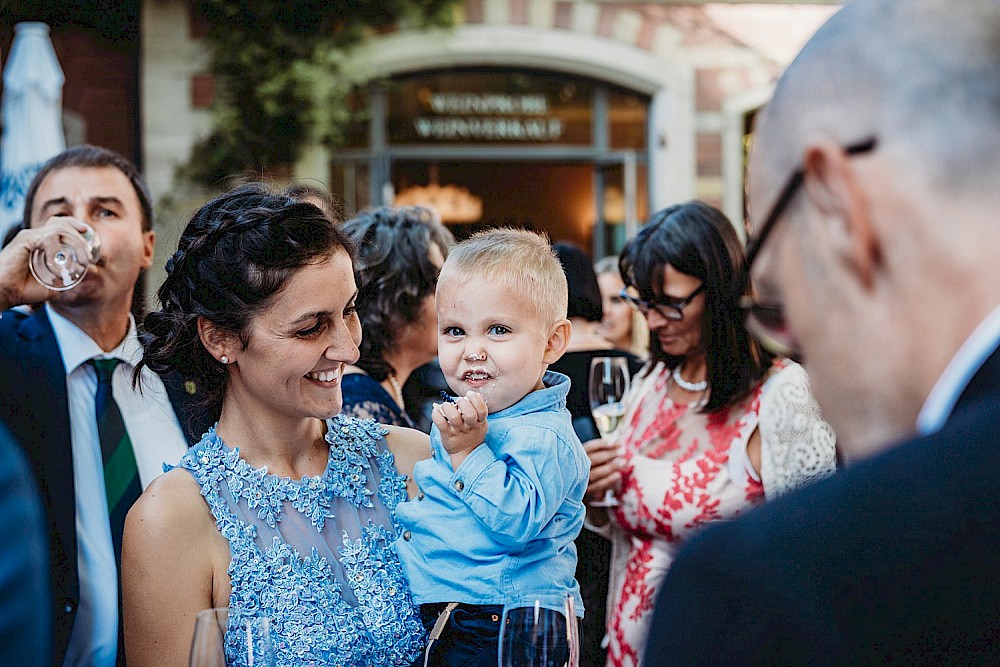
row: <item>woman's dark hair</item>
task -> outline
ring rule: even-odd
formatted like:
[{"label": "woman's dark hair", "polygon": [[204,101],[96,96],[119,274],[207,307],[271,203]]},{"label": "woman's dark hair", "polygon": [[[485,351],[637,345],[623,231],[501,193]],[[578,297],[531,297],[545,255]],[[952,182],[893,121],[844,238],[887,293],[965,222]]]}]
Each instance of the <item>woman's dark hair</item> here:
[{"label": "woman's dark hair", "polygon": [[[702,339],[706,352],[707,378],[712,393],[702,411],[713,412],[722,409],[746,396],[770,367],[773,357],[759,346],[747,332],[739,303],[743,287],[742,273],[745,261],[744,250],[732,224],[722,212],[701,201],[691,201],[656,212],[622,251],[619,266],[624,284],[637,288],[642,299],[651,300],[661,293],[664,267],[670,265],[680,272],[703,280],[705,305],[702,328]],[[665,354],[655,336],[650,337],[650,360],[664,362],[671,369],[683,362],[683,358]]]},{"label": "woman's dark hair", "polygon": [[566,242],[556,242],[552,247],[562,265],[568,284],[568,318],[580,317],[589,322],[600,322],[603,317],[603,310],[600,290],[590,257],[580,248],[574,244]]},{"label": "woman's dark hair", "polygon": [[455,239],[430,210],[420,207],[382,208],[363,212],[344,223],[343,229],[356,248],[355,277],[359,291],[357,304],[364,334],[360,348],[360,358],[357,365],[378,382],[395,373],[384,355],[395,351],[401,329],[418,319],[426,298],[434,293],[440,268],[432,262],[429,255],[432,244],[437,244],[445,258]]},{"label": "woman's dark hair", "polygon": [[162,308],[147,315],[143,324],[144,355],[135,375],[136,379],[143,364],[161,375],[176,370],[187,380],[194,381],[201,402],[213,420],[218,420],[228,376],[227,369],[204,348],[198,333],[197,320],[200,315],[220,329],[237,336],[245,349],[249,341],[248,330],[253,318],[267,308],[274,296],[299,268],[322,261],[341,250],[353,258],[353,246],[343,233],[314,206],[269,191],[261,184],[247,184],[234,189],[209,201],[194,214],[181,236],[176,253],[165,263],[167,276],[157,293]]},{"label": "woman's dark hair", "polygon": [[343,220],[343,207],[334,197],[318,187],[305,183],[295,183],[283,189],[280,193],[298,201],[315,204],[333,223],[340,224]]}]

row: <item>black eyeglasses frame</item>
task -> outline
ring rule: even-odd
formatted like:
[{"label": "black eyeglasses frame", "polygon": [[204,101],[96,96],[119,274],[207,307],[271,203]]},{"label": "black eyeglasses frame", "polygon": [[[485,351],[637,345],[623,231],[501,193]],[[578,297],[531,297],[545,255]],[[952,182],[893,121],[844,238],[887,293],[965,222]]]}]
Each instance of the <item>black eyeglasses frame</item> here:
[{"label": "black eyeglasses frame", "polygon": [[[645,315],[653,308],[664,318],[675,321],[683,320],[684,315],[683,311],[698,295],[704,291],[705,286],[703,282],[696,290],[680,301],[671,301],[661,298],[655,301],[649,301],[629,294],[626,287],[621,289],[619,295],[631,308]],[[668,311],[660,310],[667,307]]]},{"label": "black eyeglasses frame", "polygon": [[[784,319],[783,308],[781,304],[758,303],[750,291],[752,266],[761,249],[790,203],[804,182],[805,176],[804,165],[794,170],[785,184],[756,236],[748,242],[743,277],[743,295],[740,300],[739,304],[752,335],[765,347],[774,353],[794,359],[802,357],[797,350],[782,343],[767,333],[784,327]],[[877,145],[877,138],[873,136],[865,140],[842,148],[846,156],[854,156],[872,151]]]}]

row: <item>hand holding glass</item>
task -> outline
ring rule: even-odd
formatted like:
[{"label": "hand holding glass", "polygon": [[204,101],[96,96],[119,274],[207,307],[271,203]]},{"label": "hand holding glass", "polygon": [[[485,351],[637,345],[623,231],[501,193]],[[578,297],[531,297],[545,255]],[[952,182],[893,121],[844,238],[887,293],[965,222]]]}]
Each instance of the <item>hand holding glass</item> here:
[{"label": "hand holding glass", "polygon": [[45,238],[42,244],[33,250],[29,262],[29,268],[32,275],[42,286],[54,291],[63,291],[73,288],[82,282],[91,264],[96,263],[100,257],[100,238],[92,227],[85,225],[86,229],[80,232],[83,239],[83,246],[75,239],[70,239],[65,233],[53,234]]},{"label": "hand holding glass", "polygon": [[[602,437],[608,439],[614,433],[625,414],[624,397],[628,390],[630,382],[630,374],[626,357],[595,357],[591,363],[589,383],[589,398],[593,418]],[[592,506],[606,507],[618,504],[612,490],[608,489],[603,500],[590,502]]]},{"label": "hand holding glass", "polygon": [[189,662],[189,667],[275,667],[276,663],[269,618],[221,607],[203,610],[197,614]]}]

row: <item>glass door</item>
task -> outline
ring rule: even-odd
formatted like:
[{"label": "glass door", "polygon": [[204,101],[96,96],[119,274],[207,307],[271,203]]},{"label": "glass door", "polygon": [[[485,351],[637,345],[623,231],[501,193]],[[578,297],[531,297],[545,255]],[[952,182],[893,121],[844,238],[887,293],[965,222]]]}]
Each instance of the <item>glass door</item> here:
[{"label": "glass door", "polygon": [[594,164],[586,162],[443,160],[438,161],[396,160],[391,169],[396,205],[423,204],[437,209],[443,221],[460,240],[479,230],[499,226],[510,226],[545,232],[552,241],[570,241],[588,250],[592,247],[593,223],[595,219]]},{"label": "glass door", "polygon": [[612,161],[604,161],[594,172],[595,211],[600,213],[595,219],[593,231],[593,255],[595,259],[620,253],[628,239],[636,233],[640,224],[648,217],[647,167],[638,161],[635,152],[627,150],[622,158]]}]

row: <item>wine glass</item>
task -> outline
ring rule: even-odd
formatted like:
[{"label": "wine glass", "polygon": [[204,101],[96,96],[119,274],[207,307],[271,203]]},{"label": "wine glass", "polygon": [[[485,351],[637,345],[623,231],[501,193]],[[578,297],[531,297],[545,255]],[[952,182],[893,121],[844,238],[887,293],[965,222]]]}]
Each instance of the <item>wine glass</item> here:
[{"label": "wine glass", "polygon": [[535,599],[532,604],[508,606],[504,608],[498,654],[498,667],[579,667],[579,624],[575,611],[574,595],[568,595],[563,598],[554,598],[550,607],[540,599]]},{"label": "wine glass", "polygon": [[[629,389],[630,375],[627,357],[611,357],[604,356],[592,358],[589,381],[589,397],[592,415],[598,430],[603,438],[608,439],[615,432],[625,413],[624,397]],[[617,505],[612,489],[607,489],[604,499],[590,502],[591,506],[606,507]]]},{"label": "wine glass", "polygon": [[82,282],[91,264],[99,261],[101,244],[100,238],[92,227],[86,225],[86,230],[81,232],[86,246],[82,249],[79,243],[72,243],[61,234],[54,235],[41,246],[35,248],[32,252],[29,264],[30,273],[40,284],[53,291],[63,291],[73,288]]},{"label": "wine glass", "polygon": [[203,610],[197,613],[188,667],[276,667],[276,662],[269,618],[224,607]]}]

